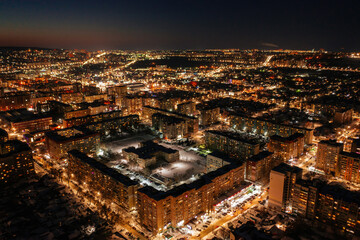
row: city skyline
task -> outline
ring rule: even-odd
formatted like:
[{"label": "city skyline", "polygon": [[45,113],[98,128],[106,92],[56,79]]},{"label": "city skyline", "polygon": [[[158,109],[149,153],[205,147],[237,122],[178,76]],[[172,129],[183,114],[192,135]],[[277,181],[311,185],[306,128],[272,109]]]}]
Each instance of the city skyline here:
[{"label": "city skyline", "polygon": [[360,1],[216,1],[139,1],[0,0],[0,223],[0,239],[73,239],[208,240],[343,239],[357,239],[360,235],[360,47],[359,15]]},{"label": "city skyline", "polygon": [[175,2],[159,1],[154,2],[142,1],[135,3],[116,1],[78,1],[74,2],[68,1],[17,1],[0,1],[0,46],[35,47],[96,50],[103,49],[128,49],[132,50],[155,49],[206,49],[227,48],[250,49],[322,49],[338,51],[352,51],[359,50],[357,43],[360,38],[360,33],[355,27],[360,21],[359,16],[355,13],[360,4],[356,1],[338,2],[340,1],[314,2],[308,1],[296,3],[284,1],[268,3],[264,1],[252,2],[245,2],[227,1],[213,4],[203,1],[192,2],[188,1]]}]

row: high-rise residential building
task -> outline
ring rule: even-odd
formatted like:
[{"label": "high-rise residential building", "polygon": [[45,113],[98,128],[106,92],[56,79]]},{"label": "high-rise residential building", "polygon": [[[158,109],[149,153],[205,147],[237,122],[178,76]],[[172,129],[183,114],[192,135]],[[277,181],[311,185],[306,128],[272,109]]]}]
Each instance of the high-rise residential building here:
[{"label": "high-rise residential building", "polygon": [[270,137],[270,142],[269,140],[268,147],[269,151],[274,152],[274,154],[280,157],[285,161],[286,161],[293,158],[297,158],[301,156],[303,154],[304,150],[304,134],[300,133],[295,133],[288,137],[282,137],[278,135],[274,135]]},{"label": "high-rise residential building", "polygon": [[9,138],[8,134],[4,129],[0,129],[0,142],[5,142],[9,140]]},{"label": "high-rise residential building", "polygon": [[309,219],[315,219],[316,215],[316,211],[319,188],[323,186],[324,182],[317,181],[311,180],[307,180],[299,179],[293,186],[293,190],[291,198],[291,211],[299,215],[300,216],[305,217]]},{"label": "high-rise residential building", "polygon": [[340,152],[343,150],[343,145],[342,143],[338,143],[334,140],[323,140],[318,143],[318,145],[316,159],[316,168],[323,171],[327,174],[335,174],[336,169]]},{"label": "high-rise residential building", "polygon": [[269,182],[269,179],[271,170],[282,162],[281,159],[274,157],[274,153],[267,151],[263,151],[258,154],[251,157],[246,160],[246,179],[250,181],[265,184]]},{"label": "high-rise residential building", "polygon": [[193,102],[187,102],[179,104],[177,106],[177,112],[178,112],[185,115],[194,116],[196,111],[196,104]]},{"label": "high-rise residential building", "polygon": [[77,150],[72,150],[68,152],[69,156],[67,171],[69,177],[74,179],[82,188],[94,196],[99,197],[103,200],[105,200],[110,207],[113,203],[122,208],[127,212],[135,208],[136,206],[136,192],[139,184],[126,176],[121,174],[114,169],[110,168],[94,159],[89,157],[84,153]]},{"label": "high-rise residential building", "polygon": [[126,95],[127,93],[127,86],[125,85],[117,85],[119,86],[114,86],[107,89],[108,96],[109,95],[111,95],[115,97],[116,98],[122,97]]},{"label": "high-rise residential building", "polygon": [[208,149],[215,151],[219,151],[227,154],[233,158],[246,159],[250,157],[259,153],[260,151],[260,145],[257,140],[253,139],[246,138],[234,132],[226,131],[209,130],[205,132],[205,144]]},{"label": "high-rise residential building", "polygon": [[31,97],[31,95],[27,92],[17,92],[15,93],[6,93],[1,96],[0,97],[0,110],[2,111],[6,111],[16,109],[27,108],[30,106],[31,102],[30,103]]},{"label": "high-rise residential building", "polygon": [[332,183],[333,184],[327,184],[326,182],[319,179],[307,180],[303,180],[299,179],[293,187],[293,191],[291,196],[290,207],[291,212],[305,218],[325,223],[344,231],[354,234],[360,234],[360,195],[358,191],[351,191],[342,187],[341,185]]},{"label": "high-rise residential building", "polygon": [[291,166],[282,162],[281,164],[271,170],[270,176],[269,197],[269,206],[278,209],[285,211],[290,205],[290,198],[293,191],[293,187],[297,180],[301,179],[302,173],[302,169],[295,166]]},{"label": "high-rise residential building", "polygon": [[186,121],[184,119],[172,116],[169,116],[161,113],[157,113],[152,115],[152,126],[157,130],[163,134],[163,138],[166,139],[180,139],[187,135]]},{"label": "high-rise residential building", "polygon": [[8,140],[0,143],[0,185],[9,183],[34,175],[34,167],[33,162],[32,151],[30,147],[25,143],[18,140]]},{"label": "high-rise residential building", "polygon": [[193,135],[197,133],[199,128],[199,119],[193,116],[185,115],[181,113],[175,112],[171,112],[167,110],[154,107],[150,106],[146,105],[148,106],[144,106],[142,114],[142,118],[146,120],[152,120],[152,116],[157,113],[161,113],[161,114],[178,118],[183,119],[185,122],[185,136],[187,137]]},{"label": "high-rise residential building", "polygon": [[0,124],[4,124],[13,130],[17,132],[23,132],[27,131],[31,132],[35,131],[48,130],[53,122],[52,121],[52,117],[46,114],[35,114],[31,112],[24,108],[23,109],[11,110],[3,112],[0,112]]},{"label": "high-rise residential building", "polygon": [[351,182],[359,184],[360,182],[360,154],[356,153],[351,153],[342,151],[341,153],[340,151],[337,167],[335,172],[335,176]]},{"label": "high-rise residential building", "polygon": [[352,139],[351,145],[351,149],[350,151],[354,153],[360,153],[360,138],[356,138]]},{"label": "high-rise residential building", "polygon": [[47,132],[46,133],[46,139],[45,141],[47,149],[51,157],[57,160],[67,157],[67,152],[71,150],[76,149],[87,154],[90,153],[94,153],[98,150],[100,142],[100,134],[83,127],[75,127]]},{"label": "high-rise residential building", "polygon": [[207,173],[213,171],[214,171],[222,167],[231,163],[231,162],[240,161],[240,160],[233,159],[231,158],[226,154],[216,151],[211,153],[206,156],[206,171]]},{"label": "high-rise residential building", "polygon": [[219,122],[220,114],[220,109],[221,108],[212,106],[206,105],[204,106],[197,106],[197,107],[200,112],[200,125],[205,126],[209,126],[215,123]]},{"label": "high-rise residential building", "polygon": [[104,112],[98,114],[85,116],[81,117],[74,117],[70,119],[64,119],[63,122],[63,127],[66,128],[77,126],[85,124],[92,123],[100,122],[104,120],[112,119],[117,118],[122,116],[122,112],[119,110],[114,110],[116,111]]},{"label": "high-rise residential building", "polygon": [[251,133],[267,136],[278,135],[282,137],[288,137],[296,133],[300,133],[304,134],[304,140],[305,144],[311,144],[313,137],[313,129],[305,128],[279,123],[264,119],[260,118],[256,118],[238,114],[233,114],[230,118],[230,124],[234,129]]},{"label": "high-rise residential building", "polygon": [[351,123],[352,119],[353,111],[352,109],[337,109],[334,114],[334,123],[339,124],[344,124]]},{"label": "high-rise residential building", "polygon": [[198,215],[202,213],[208,212],[213,210],[216,204],[224,199],[219,196],[226,196],[227,193],[232,194],[233,191],[238,189],[241,190],[244,178],[244,162],[234,162],[202,176],[197,180],[188,184],[183,184],[165,192],[157,190],[149,186],[144,187],[138,190],[138,211],[141,224],[154,233],[161,231],[168,225],[179,226],[186,224]]},{"label": "high-rise residential building", "polygon": [[318,199],[316,207],[316,220],[323,222],[336,227],[347,232],[349,232],[356,235],[360,234],[360,196],[359,192],[355,191],[351,191],[344,188],[338,185],[326,185],[319,190]]},{"label": "high-rise residential building", "polygon": [[138,128],[139,124],[139,116],[137,115],[129,115],[127,116],[110,118],[99,121],[93,121],[83,125],[81,127],[94,131],[99,133],[101,137],[107,136],[113,133],[118,133],[122,131],[127,131],[132,130]]}]

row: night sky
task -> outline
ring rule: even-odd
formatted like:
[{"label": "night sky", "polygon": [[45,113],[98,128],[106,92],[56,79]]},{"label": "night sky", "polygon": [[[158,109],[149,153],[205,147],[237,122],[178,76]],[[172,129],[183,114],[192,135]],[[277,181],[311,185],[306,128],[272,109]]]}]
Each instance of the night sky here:
[{"label": "night sky", "polygon": [[320,49],[333,50],[360,51],[360,1],[300,1],[293,0],[283,1],[225,1],[195,1],[181,0],[163,1],[109,0],[99,1],[61,0],[0,0],[0,46],[15,46],[61,48],[73,48],[94,50],[99,49],[193,49],[216,48],[232,48],[249,49],[253,48],[268,49]]}]

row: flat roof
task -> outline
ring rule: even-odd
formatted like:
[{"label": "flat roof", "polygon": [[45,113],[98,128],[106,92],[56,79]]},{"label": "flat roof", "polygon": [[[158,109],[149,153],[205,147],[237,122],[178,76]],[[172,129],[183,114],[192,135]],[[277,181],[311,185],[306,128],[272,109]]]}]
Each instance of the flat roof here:
[{"label": "flat roof", "polygon": [[292,125],[276,122],[274,121],[259,117],[253,117],[247,116],[243,114],[235,113],[231,113],[232,116],[243,117],[249,119],[257,120],[267,122],[274,124],[280,125],[283,126],[287,126],[293,128],[309,131],[313,131],[313,129],[306,128]]},{"label": "flat roof", "polygon": [[343,143],[340,143],[335,140],[322,140],[318,143],[321,144],[326,144],[328,145],[340,147],[343,146]]},{"label": "flat roof", "polygon": [[218,177],[227,173],[232,170],[242,166],[245,162],[234,162],[232,163],[224,166],[216,170],[201,176],[199,179],[191,183],[187,184],[183,184],[174,188],[173,188],[168,191],[161,191],[157,190],[152,187],[148,186],[138,189],[138,192],[140,192],[157,201],[159,201],[168,197],[177,197],[193,189],[198,189],[212,182],[212,180]]},{"label": "flat roof", "polygon": [[31,148],[26,143],[19,140],[9,140],[9,141],[1,143],[0,142],[0,147],[3,148],[7,146],[11,146],[15,148],[8,153],[4,154],[0,154],[0,158],[4,158],[10,156],[15,153],[18,153],[24,151],[31,151]]},{"label": "flat roof", "polygon": [[25,108],[20,108],[22,109],[18,109],[0,112],[0,117],[4,118],[6,121],[15,123],[29,121],[46,118],[50,118],[52,117],[48,114],[44,114],[38,113],[40,114],[34,114],[34,113],[29,111]]},{"label": "flat roof", "polygon": [[281,163],[281,164],[272,169],[272,171],[274,171],[282,173],[286,174],[284,173],[288,172],[297,173],[302,172],[302,169],[298,167],[289,165],[285,163]]},{"label": "flat roof", "polygon": [[263,159],[272,155],[273,153],[274,152],[266,151],[262,151],[262,152],[247,159],[247,161],[257,162]]},{"label": "flat roof", "polygon": [[83,153],[78,150],[72,150],[67,153],[79,159],[83,162],[100,171],[104,174],[109,176],[126,186],[133,186],[138,184],[136,181],[132,180],[128,177],[111,168],[110,168],[94,159],[89,157],[84,153]]},{"label": "flat roof", "polygon": [[152,141],[146,141],[141,143],[142,145],[143,146],[139,148],[131,147],[122,150],[126,152],[131,152],[137,154],[140,158],[147,159],[152,158],[156,152],[160,152],[158,151],[164,152],[170,154],[178,152],[179,151],[169,148],[167,148],[156,143]]},{"label": "flat roof", "polygon": [[249,144],[254,145],[260,144],[259,143],[257,140],[253,139],[247,139],[242,136],[239,134],[235,132],[226,131],[208,130],[207,129],[206,133],[211,133],[216,135],[220,135],[228,138]]},{"label": "flat roof", "polygon": [[[58,142],[63,142],[75,140],[80,139],[87,137],[89,137],[94,135],[98,135],[100,134],[96,132],[80,126],[75,126],[77,127],[73,127],[62,129],[51,131],[45,133],[46,137],[47,137],[52,140]],[[81,133],[77,133],[72,136],[68,137],[60,135],[59,132],[64,132],[69,130],[73,130],[78,131]]]},{"label": "flat roof", "polygon": [[319,190],[320,193],[326,195],[330,195],[334,197],[334,199],[339,200],[341,200],[350,203],[355,203],[359,205],[360,207],[360,192],[358,191],[352,191],[348,190],[337,184],[327,184],[322,187]]},{"label": "flat roof", "polygon": [[186,114],[182,114],[177,112],[167,111],[169,110],[153,107],[152,107],[148,105],[147,105],[145,106],[144,107],[144,108],[148,108],[151,109],[167,114],[178,116],[181,118],[187,118],[195,120],[197,119],[196,117],[187,115]]},{"label": "flat roof", "polygon": [[0,129],[0,136],[7,137],[8,137],[8,135],[7,131],[1,128]]},{"label": "flat roof", "polygon": [[360,155],[359,153],[349,152],[342,151],[341,150],[340,155],[343,155],[349,157],[355,158],[360,160]]},{"label": "flat roof", "polygon": [[282,137],[278,135],[274,135],[270,136],[270,139],[279,141],[284,142],[292,142],[298,139],[299,138],[303,138],[304,136],[304,134],[300,133],[295,133],[287,137]]},{"label": "flat roof", "polygon": [[239,161],[241,160],[237,160],[233,158],[232,158],[228,155],[222,152],[218,151],[215,151],[211,153],[206,156],[213,156],[219,158],[220,158],[225,161],[230,163],[233,162]]},{"label": "flat roof", "polygon": [[161,119],[167,123],[169,124],[173,123],[177,124],[178,123],[185,122],[185,120],[184,119],[173,116],[166,115],[161,113],[156,113],[152,115],[152,117],[153,119],[157,117]]}]

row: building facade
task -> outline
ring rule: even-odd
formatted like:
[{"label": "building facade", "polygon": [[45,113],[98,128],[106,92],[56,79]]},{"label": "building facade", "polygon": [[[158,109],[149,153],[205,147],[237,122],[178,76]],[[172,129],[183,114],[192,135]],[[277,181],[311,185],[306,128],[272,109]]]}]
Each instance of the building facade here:
[{"label": "building facade", "polygon": [[239,162],[227,165],[217,170],[204,175],[199,179],[189,184],[184,184],[165,192],[160,191],[148,186],[138,190],[138,208],[140,223],[152,232],[155,233],[162,231],[166,226],[180,226],[186,224],[198,215],[207,212],[212,211],[220,196],[241,187],[244,177],[244,164]]},{"label": "building facade", "polygon": [[275,158],[273,153],[268,151],[263,151],[258,154],[251,157],[246,160],[246,179],[252,182],[260,183],[263,184],[267,184],[269,181],[271,169],[272,169],[278,165],[282,162],[279,158]]},{"label": "building facade", "polygon": [[233,158],[246,159],[250,157],[259,153],[260,151],[260,144],[254,140],[246,139],[242,137],[236,133],[224,131],[209,130],[205,132],[205,144],[207,148],[213,151],[219,151],[227,154]]},{"label": "building facade", "polygon": [[286,161],[293,158],[297,158],[301,156],[303,154],[304,150],[304,134],[300,133],[295,133],[288,137],[282,137],[278,135],[274,135],[270,137],[270,142],[269,140],[268,147],[269,151],[274,152],[274,154],[279,156],[280,157],[285,161]]},{"label": "building facade", "polygon": [[67,166],[68,176],[73,178],[79,184],[91,194],[97,196],[106,201],[109,205],[114,204],[122,208],[126,211],[130,211],[136,208],[136,198],[138,183],[125,176],[101,163],[96,160],[77,150],[71,150],[69,153],[68,168]]},{"label": "building facade", "polygon": [[335,174],[338,162],[340,152],[343,150],[343,144],[339,143],[335,141],[327,140],[323,140],[318,143],[318,145],[316,157],[316,168],[323,171],[327,174]]},{"label": "building facade", "polygon": [[271,170],[270,176],[269,197],[269,206],[283,211],[287,211],[290,204],[290,198],[292,194],[293,190],[293,186],[294,186],[297,180],[301,179],[302,175],[302,169],[295,166],[291,166],[282,162],[280,165]]},{"label": "building facade", "polygon": [[305,144],[311,144],[313,139],[313,129],[304,128],[278,123],[263,119],[259,118],[255,118],[241,115],[231,115],[230,120],[231,125],[234,129],[247,132],[261,135],[266,136],[278,135],[282,137],[288,137],[295,133],[300,133],[304,134],[304,140]]},{"label": "building facade", "polygon": [[342,151],[339,155],[339,158],[336,171],[335,172],[335,176],[350,182],[358,184],[360,183],[360,154],[356,153],[350,153]]},{"label": "building facade", "polygon": [[100,134],[96,132],[86,129],[87,128],[73,127],[75,128],[70,128],[52,131],[46,133],[45,143],[47,148],[48,152],[53,159],[59,160],[67,157],[67,152],[71,150],[76,149],[87,154],[90,153],[96,153],[98,150],[100,142]]},{"label": "building facade", "polygon": [[8,140],[10,141],[0,142],[0,185],[11,183],[27,177],[32,176],[35,174],[34,170],[34,166],[31,148],[25,143],[18,140]]}]

